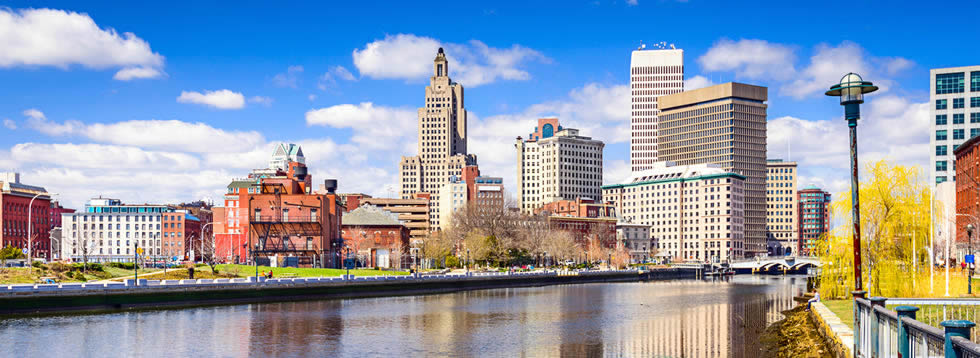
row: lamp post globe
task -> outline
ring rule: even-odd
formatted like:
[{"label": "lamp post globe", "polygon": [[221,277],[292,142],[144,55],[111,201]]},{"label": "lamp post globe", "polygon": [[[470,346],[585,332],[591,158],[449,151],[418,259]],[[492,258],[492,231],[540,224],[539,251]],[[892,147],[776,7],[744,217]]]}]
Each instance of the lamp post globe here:
[{"label": "lamp post globe", "polygon": [[844,75],[838,83],[832,86],[825,94],[829,96],[840,97],[840,103],[844,108],[849,130],[850,143],[852,211],[853,239],[854,271],[854,293],[856,297],[863,297],[864,293],[862,290],[860,224],[859,188],[857,150],[857,122],[860,117],[860,104],[864,103],[863,94],[875,92],[878,88],[869,81],[864,81],[860,75],[852,72]]}]

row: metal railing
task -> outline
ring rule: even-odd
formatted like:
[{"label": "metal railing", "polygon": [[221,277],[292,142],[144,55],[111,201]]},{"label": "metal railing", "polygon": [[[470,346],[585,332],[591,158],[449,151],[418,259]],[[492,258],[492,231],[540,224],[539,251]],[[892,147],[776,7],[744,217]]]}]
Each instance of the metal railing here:
[{"label": "metal railing", "polygon": [[[854,356],[863,358],[892,357],[931,357],[980,358],[980,346],[971,340],[971,331],[975,324],[969,320],[956,318],[971,314],[973,306],[980,305],[976,300],[887,299],[880,297],[866,299],[859,296],[855,298],[854,347]],[[946,319],[938,324],[942,329],[916,319],[921,308],[915,305],[920,304],[926,308],[924,318],[933,319],[941,312],[946,314]],[[886,301],[889,306],[894,306],[894,310],[886,308]]]},{"label": "metal railing", "polygon": [[[916,320],[935,327],[941,327],[941,322],[948,320],[967,320],[973,322],[977,322],[978,317],[980,317],[980,299],[939,299],[917,298],[890,298],[886,301],[888,307],[905,305],[919,307]],[[979,335],[974,339],[980,339]]]},{"label": "metal railing", "polygon": [[295,215],[291,216],[273,215],[252,215],[250,218],[252,222],[261,223],[313,223],[318,222],[318,215]]}]

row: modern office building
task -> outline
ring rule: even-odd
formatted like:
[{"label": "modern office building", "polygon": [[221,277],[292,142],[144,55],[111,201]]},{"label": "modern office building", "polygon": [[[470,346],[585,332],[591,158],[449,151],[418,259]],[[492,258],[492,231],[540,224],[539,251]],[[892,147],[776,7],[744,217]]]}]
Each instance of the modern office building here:
[{"label": "modern office building", "polygon": [[438,227],[439,207],[439,190],[454,176],[461,176],[464,168],[470,165],[476,165],[476,156],[467,154],[467,112],[464,105],[464,87],[449,78],[449,64],[442,48],[439,48],[433,66],[434,74],[430,78],[430,83],[425,90],[425,106],[418,109],[418,156],[402,157],[399,170],[400,195],[402,199],[411,199],[415,193],[429,193],[431,200],[429,218],[431,227]]},{"label": "modern office building", "polygon": [[51,259],[51,252],[50,231],[53,227],[51,217],[51,198],[49,193],[42,187],[21,183],[19,173],[10,172],[0,174],[0,225],[2,229],[0,233],[0,248],[11,246],[21,249],[31,247],[31,257]]},{"label": "modern office building", "polygon": [[682,92],[684,83],[683,49],[645,49],[645,45],[631,52],[630,77],[631,117],[630,165],[633,172],[651,169],[658,158],[658,97]]},{"label": "modern office building", "polygon": [[541,118],[534,132],[525,139],[517,137],[515,145],[517,152],[517,184],[518,208],[525,213],[532,213],[538,208],[547,203],[558,200],[574,200],[580,198],[598,199],[601,195],[604,142],[580,135],[577,129],[561,127],[557,118]]},{"label": "modern office building", "polygon": [[832,195],[815,186],[811,185],[799,190],[798,196],[798,205],[799,227],[798,231],[800,235],[799,245],[796,251],[801,255],[815,255],[815,249],[822,235],[830,230],[831,217],[830,215]]},{"label": "modern office building", "polygon": [[675,165],[670,162],[657,162],[652,169],[632,174],[624,183],[603,186],[603,200],[614,205],[622,220],[632,223],[651,226],[652,239],[659,244],[658,252],[673,261],[695,260],[700,261],[724,262],[743,257],[745,248],[744,242],[745,176],[724,170],[718,165],[701,164],[693,165]]},{"label": "modern office building", "polygon": [[766,235],[770,255],[789,255],[797,253],[800,246],[797,221],[798,217],[797,202],[797,163],[776,159],[767,161],[766,200],[767,212]]},{"label": "modern office building", "polygon": [[767,88],[739,83],[726,83],[705,88],[660,97],[659,136],[658,140],[659,160],[674,162],[678,165],[717,164],[726,172],[732,172],[745,177],[745,255],[750,257],[766,253],[766,181],[767,177],[766,146]]},{"label": "modern office building", "polygon": [[[193,233],[194,226],[181,224],[181,228],[164,229],[162,216],[186,215],[167,205],[149,204],[123,204],[121,200],[106,198],[93,198],[87,202],[83,211],[62,214],[62,258],[77,262],[133,262],[136,247],[142,248],[146,259],[159,262],[170,261],[175,255],[179,261],[184,258],[186,247],[185,238]],[[166,241],[163,234],[166,230],[168,234]]]},{"label": "modern office building", "polygon": [[954,150],[968,139],[980,135],[980,66],[970,66],[936,69],[930,69],[930,143],[932,164],[930,170],[936,183],[955,180],[956,174]]}]

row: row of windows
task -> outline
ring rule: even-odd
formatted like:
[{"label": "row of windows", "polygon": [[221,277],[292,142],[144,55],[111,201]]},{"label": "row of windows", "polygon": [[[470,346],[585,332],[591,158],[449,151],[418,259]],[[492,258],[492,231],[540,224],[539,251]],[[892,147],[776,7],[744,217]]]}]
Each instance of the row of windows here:
[{"label": "row of windows", "polygon": [[[960,140],[965,139],[965,129],[953,129],[953,140]],[[936,130],[936,141],[944,140],[948,139],[948,130]],[[970,128],[970,137],[972,138],[980,135],[980,128]],[[946,152],[945,146],[941,146],[944,147],[942,150],[944,156]],[[937,146],[937,156],[940,151],[939,146]],[[955,151],[955,145],[954,148]]]}]

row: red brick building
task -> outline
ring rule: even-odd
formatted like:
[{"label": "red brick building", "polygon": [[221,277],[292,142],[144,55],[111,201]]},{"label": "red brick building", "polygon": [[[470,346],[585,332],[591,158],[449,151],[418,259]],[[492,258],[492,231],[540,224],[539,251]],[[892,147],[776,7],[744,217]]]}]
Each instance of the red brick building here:
[{"label": "red brick building", "polygon": [[[954,151],[956,160],[954,164],[955,174],[956,207],[956,214],[965,214],[975,217],[956,215],[956,240],[957,246],[966,246],[968,242],[966,224],[972,224],[979,227],[974,218],[980,218],[980,198],[978,194],[980,179],[980,149],[978,145],[980,141],[980,136],[974,136],[957,147]],[[980,233],[980,228],[976,228],[973,234],[975,241]]]},{"label": "red brick building", "polygon": [[559,200],[548,203],[535,210],[535,214],[546,212],[554,216],[564,216],[593,218],[604,217],[615,217],[615,206],[612,204],[599,203],[592,199],[586,198],[579,198],[575,200]]},{"label": "red brick building", "polygon": [[[49,236],[52,225],[51,200],[44,188],[20,183],[19,173],[4,173],[0,178],[0,228],[0,247],[12,246],[22,249],[27,248],[29,240],[31,244],[31,257],[36,258],[51,259],[51,244]],[[29,219],[32,224],[28,225]],[[30,234],[31,240],[27,239]]]},{"label": "red brick building", "polygon": [[397,214],[382,209],[372,205],[364,205],[345,214],[343,218],[342,233],[345,247],[351,248],[356,255],[360,266],[370,267],[401,268],[407,255],[410,239],[410,230],[399,221]]},{"label": "red brick building", "polygon": [[815,249],[822,235],[830,230],[830,207],[832,195],[812,185],[798,191],[797,197],[798,207],[798,232],[800,236],[798,245],[797,252],[806,255],[810,255]]},{"label": "red brick building", "polygon": [[201,247],[201,229],[202,225],[201,220],[185,210],[175,210],[172,212],[161,213],[161,224],[163,255],[170,257],[176,256],[188,260],[201,261],[202,253],[207,253],[210,251]]}]

